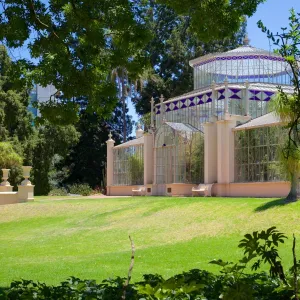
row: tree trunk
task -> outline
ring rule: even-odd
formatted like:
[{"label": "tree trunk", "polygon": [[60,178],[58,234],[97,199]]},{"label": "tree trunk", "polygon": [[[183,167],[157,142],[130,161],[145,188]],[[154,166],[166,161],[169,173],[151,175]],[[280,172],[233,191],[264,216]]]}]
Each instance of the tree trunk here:
[{"label": "tree trunk", "polygon": [[286,198],[286,202],[292,202],[297,201],[297,194],[298,180],[298,176],[295,174],[291,174],[291,181],[290,179],[291,184],[291,188],[289,193],[287,197]]},{"label": "tree trunk", "polygon": [[125,82],[125,72],[123,67],[122,72],[122,96],[123,114],[123,143],[125,143],[127,139],[126,136],[127,136],[126,119],[126,94],[125,87],[126,89]]}]

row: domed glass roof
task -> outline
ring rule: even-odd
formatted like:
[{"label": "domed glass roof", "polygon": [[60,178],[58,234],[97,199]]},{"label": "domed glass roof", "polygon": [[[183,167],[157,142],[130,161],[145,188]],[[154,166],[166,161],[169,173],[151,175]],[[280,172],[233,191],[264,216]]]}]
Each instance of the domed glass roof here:
[{"label": "domed glass roof", "polygon": [[210,85],[214,81],[217,83],[223,82],[227,78],[231,82],[237,83],[246,81],[247,80],[251,82],[261,82],[279,84],[290,84],[288,73],[288,65],[282,57],[274,53],[261,49],[256,48],[247,44],[227,52],[210,54],[209,54],[190,61],[190,65],[194,68],[194,81],[195,89]]}]

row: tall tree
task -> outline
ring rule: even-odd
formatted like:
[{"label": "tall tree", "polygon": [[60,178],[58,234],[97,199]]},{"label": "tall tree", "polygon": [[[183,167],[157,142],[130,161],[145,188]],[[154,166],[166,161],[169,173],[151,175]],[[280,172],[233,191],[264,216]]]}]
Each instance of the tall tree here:
[{"label": "tall tree", "polygon": [[[27,78],[43,85],[52,84],[63,94],[65,99],[71,104],[74,97],[86,96],[89,100],[89,109],[103,116],[109,114],[115,107],[115,98],[105,97],[116,95],[116,85],[108,79],[110,71],[120,66],[124,68],[141,70],[145,64],[147,56],[145,49],[150,37],[150,32],[146,25],[147,19],[154,4],[154,0],[103,0],[99,1],[89,0],[66,0],[62,1],[50,0],[1,0],[0,39],[10,47],[15,48],[26,45],[32,57],[38,62],[34,64],[22,59],[15,62],[16,75],[21,72]],[[242,15],[251,16],[255,11],[258,4],[265,0],[236,0],[232,1],[216,0],[158,0],[158,3],[165,4],[174,9],[178,14],[190,20],[191,28],[201,40],[220,39],[231,35],[237,31],[242,21]],[[56,99],[52,98],[50,102],[53,112],[56,104],[57,108],[52,117],[63,112],[61,103],[57,104]]]},{"label": "tall tree", "polygon": [[[24,164],[28,165],[32,163],[32,159],[34,144],[33,142],[35,134],[35,130],[32,126],[32,115],[27,109],[29,102],[29,92],[26,86],[22,85],[16,85],[12,71],[12,62],[8,55],[6,48],[2,45],[0,45],[0,142],[2,142],[6,145],[12,145],[13,149],[17,154],[18,156],[22,158]],[[14,186],[20,182],[21,176],[20,166],[15,164],[11,166],[10,179],[10,183]]]},{"label": "tall tree", "polygon": [[285,168],[286,171],[291,183],[291,189],[286,199],[288,202],[297,200],[297,187],[299,183],[300,169],[300,13],[297,13],[292,9],[290,14],[288,28],[282,28],[282,33],[273,33],[266,28],[260,20],[258,23],[259,27],[262,29],[278,48],[276,52],[280,54],[286,61],[289,67],[286,71],[290,74],[291,81],[294,87],[293,95],[285,93],[279,85],[279,94],[274,103],[275,112],[281,119],[285,123],[288,130],[288,136],[287,141],[282,150],[282,155]]},{"label": "tall tree", "polygon": [[[80,114],[80,119],[76,126],[77,130],[81,135],[78,143],[70,149],[71,150],[65,160],[58,164],[58,168],[65,171],[64,177],[61,183],[68,184],[76,182],[87,183],[94,188],[98,186],[104,186],[107,147],[106,142],[110,131],[112,131],[116,145],[123,141],[123,108],[121,103],[119,103],[110,118],[106,119],[106,120],[94,113],[90,113],[83,109]],[[130,117],[127,114],[126,120],[127,133],[131,132],[133,124]],[[126,137],[129,138],[129,133]]]},{"label": "tall tree", "polygon": [[26,86],[22,86],[16,87],[11,74],[12,63],[6,49],[3,45],[0,45],[0,140],[3,141],[14,137],[20,141],[24,141],[30,137],[34,130],[31,125],[32,117],[27,108],[29,104],[29,92]]},{"label": "tall tree", "polygon": [[56,173],[55,163],[64,159],[69,152],[71,147],[78,142],[79,134],[74,125],[61,126],[47,123],[38,128],[38,134],[32,160],[33,162],[33,168],[32,172],[33,178],[33,182],[35,185],[35,193],[38,195],[47,195],[53,187],[51,184],[51,177],[55,177],[53,173]]}]

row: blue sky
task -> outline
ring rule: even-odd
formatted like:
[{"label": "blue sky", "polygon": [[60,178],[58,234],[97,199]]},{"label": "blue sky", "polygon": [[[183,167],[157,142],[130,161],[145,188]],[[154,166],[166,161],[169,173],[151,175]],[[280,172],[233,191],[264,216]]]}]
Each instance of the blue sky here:
[{"label": "blue sky", "polygon": [[250,40],[250,44],[255,47],[265,49],[269,51],[270,47],[269,42],[266,36],[257,26],[257,21],[262,20],[265,26],[273,32],[281,31],[280,30],[281,27],[288,27],[288,18],[290,14],[289,9],[294,8],[296,12],[300,12],[300,0],[268,0],[264,3],[260,4],[256,12],[252,17],[248,19],[247,29]]}]

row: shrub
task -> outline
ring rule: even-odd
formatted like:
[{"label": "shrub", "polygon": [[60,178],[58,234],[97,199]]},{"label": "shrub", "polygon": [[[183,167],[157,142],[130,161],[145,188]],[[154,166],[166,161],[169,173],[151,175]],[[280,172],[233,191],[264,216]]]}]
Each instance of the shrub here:
[{"label": "shrub", "polygon": [[49,193],[48,196],[67,196],[68,194],[67,190],[64,188],[56,188],[52,189]]},{"label": "shrub", "polygon": [[22,165],[23,160],[21,156],[15,151],[12,145],[8,142],[0,142],[0,167],[3,168],[10,168],[13,166],[18,166]]},{"label": "shrub", "polygon": [[77,183],[79,184],[74,184],[68,187],[70,195],[71,194],[78,194],[83,196],[87,196],[91,195],[93,190],[92,189],[87,183]]}]

